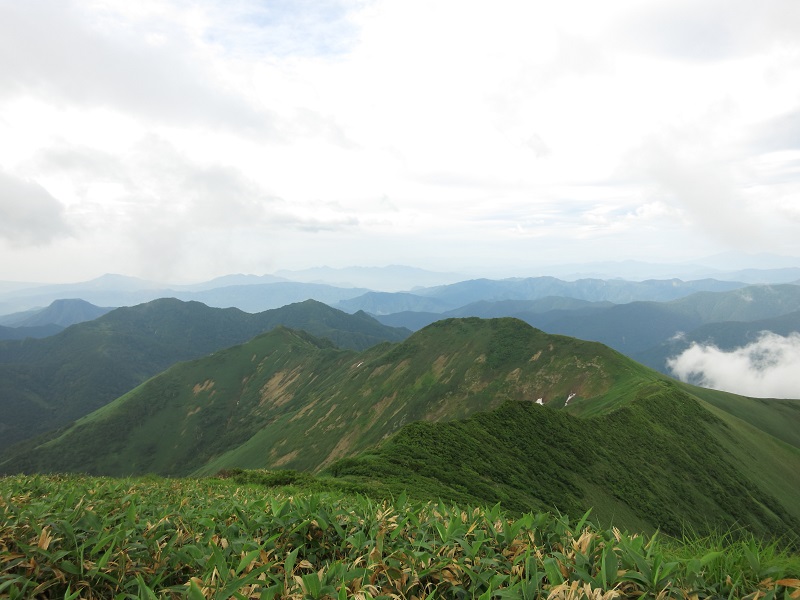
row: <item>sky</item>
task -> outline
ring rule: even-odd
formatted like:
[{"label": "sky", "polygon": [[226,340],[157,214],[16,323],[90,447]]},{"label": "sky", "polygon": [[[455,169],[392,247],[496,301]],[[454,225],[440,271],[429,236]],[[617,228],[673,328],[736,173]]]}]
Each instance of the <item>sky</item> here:
[{"label": "sky", "polygon": [[110,272],[172,282],[198,281],[230,273],[271,273],[281,269],[402,264],[442,271],[536,275],[538,265],[607,260],[684,261],[728,251],[800,256],[800,3],[795,0],[592,0],[475,2],[471,0],[136,0],[0,0],[0,280],[65,282],[89,279]]}]

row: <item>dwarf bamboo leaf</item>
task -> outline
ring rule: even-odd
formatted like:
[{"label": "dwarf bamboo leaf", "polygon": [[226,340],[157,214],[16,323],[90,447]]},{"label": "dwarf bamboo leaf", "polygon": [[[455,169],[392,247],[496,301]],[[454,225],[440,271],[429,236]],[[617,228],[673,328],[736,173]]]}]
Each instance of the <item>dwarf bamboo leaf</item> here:
[{"label": "dwarf bamboo leaf", "polygon": [[189,581],[188,596],[189,600],[205,600],[205,596],[200,588],[196,582],[194,578]]},{"label": "dwarf bamboo leaf", "polygon": [[560,563],[555,557],[549,557],[543,560],[543,564],[548,581],[552,585],[557,585],[564,582],[564,578],[560,569]]},{"label": "dwarf bamboo leaf", "polygon": [[296,548],[287,555],[284,564],[284,571],[286,574],[287,578],[293,574],[295,564],[300,548]]}]

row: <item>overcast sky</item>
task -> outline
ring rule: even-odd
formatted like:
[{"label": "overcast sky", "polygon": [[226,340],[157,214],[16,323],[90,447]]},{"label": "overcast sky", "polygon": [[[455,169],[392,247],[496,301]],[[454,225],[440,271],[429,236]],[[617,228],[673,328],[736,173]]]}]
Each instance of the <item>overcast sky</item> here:
[{"label": "overcast sky", "polygon": [[474,2],[467,0],[213,0],[192,2],[177,0],[0,0],[0,280],[75,281],[112,272],[170,281],[201,280],[231,272],[261,273],[318,266],[405,264],[438,270],[481,271],[518,266],[519,275],[535,275],[535,265],[633,258],[667,263],[733,250],[800,256],[800,3],[796,0],[591,0]]}]

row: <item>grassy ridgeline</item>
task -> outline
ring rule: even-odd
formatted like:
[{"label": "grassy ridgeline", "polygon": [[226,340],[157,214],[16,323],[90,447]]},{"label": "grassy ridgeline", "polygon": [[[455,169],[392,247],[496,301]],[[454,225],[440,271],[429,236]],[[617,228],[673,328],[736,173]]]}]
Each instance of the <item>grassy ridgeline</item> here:
[{"label": "grassy ridgeline", "polygon": [[[155,478],[117,480],[75,476],[19,476],[0,479],[0,596],[11,598],[139,598],[148,597],[231,598],[370,598],[381,597],[414,598],[600,598],[654,596],[684,597],[691,592],[701,597],[789,597],[799,591],[800,557],[748,538],[736,541],[720,536],[679,541],[598,528],[586,520],[540,513],[511,517],[501,509],[412,501],[403,496],[386,502],[345,492],[336,482],[312,480],[312,486],[332,486],[333,492],[313,492],[296,487],[274,488],[244,483],[249,474],[227,480],[203,479],[168,480]],[[261,474],[263,479],[281,482],[281,474]]]},{"label": "grassy ridgeline", "polygon": [[600,522],[677,535],[687,526],[702,532],[741,526],[763,536],[798,535],[800,522],[786,507],[797,508],[796,496],[776,498],[776,491],[756,486],[731,457],[729,449],[717,440],[729,430],[727,423],[711,413],[676,384],[664,381],[643,387],[634,401],[606,414],[586,419],[531,403],[510,402],[495,410],[452,423],[413,423],[375,449],[335,463],[328,472],[351,481],[373,482],[395,493],[407,488],[424,497],[435,497],[464,502],[496,503],[520,512],[532,509],[580,514],[592,507]]},{"label": "grassy ridgeline", "polygon": [[602,345],[543,333],[513,319],[452,319],[431,325],[400,344],[381,344],[361,353],[336,349],[309,334],[280,328],[214,355],[176,366],[78,422],[49,440],[0,464],[8,472],[83,472],[115,476],[139,475],[150,472],[171,476],[206,476],[230,468],[321,471],[397,495],[406,488],[418,497],[485,505],[500,502],[510,511],[555,510],[575,516],[591,508],[600,523],[646,532],[660,530],[677,535],[687,525],[700,532],[739,526],[762,536],[780,536],[800,531],[800,448],[796,447],[798,416],[793,404],[760,401],[696,389],[671,381]]}]

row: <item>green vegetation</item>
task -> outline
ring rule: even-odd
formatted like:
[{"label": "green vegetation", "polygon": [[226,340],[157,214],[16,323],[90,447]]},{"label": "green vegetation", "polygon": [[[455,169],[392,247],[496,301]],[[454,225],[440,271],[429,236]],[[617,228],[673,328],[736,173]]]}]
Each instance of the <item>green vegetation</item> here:
[{"label": "green vegetation", "polygon": [[108,403],[179,361],[194,359],[246,341],[281,324],[303,329],[345,348],[360,350],[384,341],[398,341],[406,338],[407,331],[382,325],[364,313],[349,315],[312,300],[256,314],[249,314],[233,308],[227,309],[211,308],[198,302],[183,302],[173,299],[163,299],[136,306],[117,309],[95,320],[72,326],[59,334],[45,339],[0,341],[0,452],[14,444],[66,425]]},{"label": "green vegetation", "polygon": [[[184,598],[299,598],[500,598],[601,599],[622,598],[796,598],[800,591],[800,556],[747,536],[671,539],[659,535],[643,536],[595,526],[585,515],[579,520],[545,513],[510,515],[497,506],[490,508],[408,500],[404,495],[388,499],[296,487],[308,477],[276,473],[235,473],[231,479],[166,480],[155,478],[116,480],[77,476],[19,476],[0,479],[0,598]],[[289,483],[291,487],[272,487],[244,482],[248,479],[264,479],[263,483]],[[320,487],[336,485],[317,478]]]},{"label": "green vegetation", "polygon": [[[542,333],[515,319],[437,321],[400,343],[382,343],[362,351],[339,349],[329,340],[280,326],[241,344],[171,368],[60,431],[6,454],[0,463],[3,472],[76,472],[120,476],[151,473],[197,479],[106,479],[83,475],[17,475],[0,479],[0,598],[490,598],[800,598],[800,544],[800,402],[764,401],[679,384],[599,344]],[[158,326],[159,313],[139,310],[127,334]],[[35,373],[9,370],[10,375],[35,386]],[[308,318],[321,308],[314,304],[292,309]],[[214,337],[199,325],[189,339]]]},{"label": "green vegetation", "polygon": [[570,414],[529,403],[510,402],[491,412],[474,415],[467,420],[445,423],[413,423],[376,448],[332,464],[329,473],[352,481],[375,483],[396,494],[405,489],[418,498],[435,497],[462,502],[496,503],[518,512],[553,509],[575,515],[592,508],[600,522],[677,535],[688,525],[700,532],[742,526],[759,535],[778,537],[800,531],[797,497],[788,490],[779,495],[774,488],[757,486],[743,472],[740,464],[730,460],[728,449],[718,443],[717,434],[727,429],[725,423],[674,384],[665,382],[640,388],[636,400],[608,414],[589,419],[579,419]]},{"label": "green vegetation", "polygon": [[359,354],[335,348],[307,334],[278,328],[249,342],[195,361],[179,364],[81,420],[53,438],[0,463],[2,471],[74,471],[120,476],[152,472],[173,476],[213,473],[226,467],[316,469],[374,445],[413,421],[462,419],[475,412],[493,409],[508,400],[532,401],[539,398],[558,407],[572,394],[589,399],[613,392],[617,382],[635,377],[644,382],[661,377],[603,346],[542,333],[514,319],[482,320],[474,318],[436,322],[398,345],[381,344]]},{"label": "green vegetation", "polygon": [[598,522],[650,533],[657,529],[676,535],[687,525],[701,532],[740,526],[767,538],[800,531],[800,448],[794,443],[800,420],[796,402],[769,403],[740,397],[729,403],[719,394],[676,383],[602,345],[544,333],[513,319],[485,320],[472,318],[437,321],[399,344],[381,344],[360,353],[342,350],[308,334],[281,327],[240,345],[199,360],[180,364],[27,451],[13,456],[0,465],[5,472],[74,472],[118,476],[152,473],[171,476],[210,475],[224,469],[291,469],[334,474],[341,482],[389,493],[483,505],[499,502],[511,511],[555,510],[575,516],[591,508]]}]

